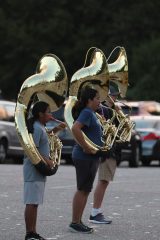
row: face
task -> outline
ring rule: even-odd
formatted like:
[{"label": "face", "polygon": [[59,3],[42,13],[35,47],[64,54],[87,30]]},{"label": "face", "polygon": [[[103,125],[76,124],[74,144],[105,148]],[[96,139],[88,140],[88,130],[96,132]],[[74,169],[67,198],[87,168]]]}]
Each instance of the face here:
[{"label": "face", "polygon": [[45,112],[46,113],[42,113],[42,111],[39,116],[40,116],[40,119],[39,119],[42,124],[44,124],[51,120],[52,116],[51,111],[50,113],[50,109],[48,106]]},{"label": "face", "polygon": [[95,111],[99,108],[100,104],[100,96],[98,92],[95,97],[94,96],[93,100],[89,99],[88,106],[89,107],[94,111]]}]

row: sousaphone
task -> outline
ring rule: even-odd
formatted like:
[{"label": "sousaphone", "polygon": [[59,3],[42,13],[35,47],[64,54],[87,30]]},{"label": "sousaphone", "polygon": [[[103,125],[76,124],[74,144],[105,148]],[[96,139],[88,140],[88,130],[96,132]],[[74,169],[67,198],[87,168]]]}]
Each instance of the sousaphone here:
[{"label": "sousaphone", "polygon": [[[15,124],[19,140],[27,156],[41,173],[48,176],[54,174],[57,170],[59,163],[60,163],[61,151],[62,146],[57,136],[52,135],[49,139],[51,146],[51,154],[53,158],[51,159],[54,164],[53,170],[48,166],[43,158],[37,149],[33,140],[32,134],[28,133],[27,125],[26,123],[29,113],[30,108],[33,104],[35,102],[40,100],[48,103],[50,107],[51,111],[55,111],[61,107],[65,99],[68,87],[67,74],[64,66],[60,59],[56,55],[52,54],[47,54],[42,57],[39,62],[37,66],[36,73],[25,80],[21,87],[17,100],[15,112]],[[55,152],[55,154],[52,153]]]},{"label": "sousaphone", "polygon": [[[64,117],[69,129],[70,129],[72,134],[72,128],[74,121],[72,114],[72,109],[79,97],[82,88],[89,84],[89,85],[93,85],[98,91],[100,94],[100,100],[103,101],[106,99],[106,93],[108,92],[109,80],[109,75],[108,66],[106,58],[104,54],[100,49],[96,48],[90,48],[87,53],[85,62],[84,66],[73,75],[71,79],[69,91],[69,98],[66,104],[64,112]],[[105,144],[103,148],[95,144],[82,132],[86,141],[91,148],[95,153],[100,150],[108,151],[107,150],[111,147]],[[88,54],[91,53],[90,61],[88,66],[86,66]]]}]

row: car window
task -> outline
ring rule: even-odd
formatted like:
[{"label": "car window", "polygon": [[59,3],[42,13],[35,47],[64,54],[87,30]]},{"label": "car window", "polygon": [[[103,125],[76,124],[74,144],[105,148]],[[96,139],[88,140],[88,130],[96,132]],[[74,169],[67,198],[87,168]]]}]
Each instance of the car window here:
[{"label": "car window", "polygon": [[160,128],[160,121],[156,121],[153,126],[155,129],[159,130]]},{"label": "car window", "polygon": [[133,107],[129,108],[128,106],[121,106],[122,110],[124,113],[125,114],[134,115],[138,115],[139,113],[139,108],[137,107]]},{"label": "car window", "polygon": [[131,110],[131,115],[138,115],[139,113],[139,107],[132,107]]},{"label": "car window", "polygon": [[7,121],[15,122],[14,121],[14,115],[15,109],[15,105],[11,105],[7,104],[4,105],[0,104],[0,120]]},{"label": "car window", "polygon": [[15,110],[15,106],[13,105],[5,105],[5,106],[8,116],[14,116]]},{"label": "car window", "polygon": [[3,120],[7,118],[7,113],[5,109],[1,104],[0,107],[0,120]]},{"label": "car window", "polygon": [[143,120],[134,120],[134,121],[136,124],[136,128],[157,128],[157,122],[154,120],[147,120],[141,119]]},{"label": "car window", "polygon": [[160,121],[158,121],[157,124],[157,129],[160,130]]}]

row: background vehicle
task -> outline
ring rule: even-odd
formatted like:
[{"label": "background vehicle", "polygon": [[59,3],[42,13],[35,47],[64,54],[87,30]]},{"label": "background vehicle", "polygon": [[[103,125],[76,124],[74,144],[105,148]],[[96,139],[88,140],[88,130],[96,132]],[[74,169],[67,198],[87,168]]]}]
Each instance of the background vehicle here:
[{"label": "background vehicle", "polygon": [[15,104],[14,102],[0,100],[0,163],[4,163],[6,159],[8,156],[13,157],[17,162],[23,155],[23,150],[21,146],[20,145],[16,132],[14,120]]},{"label": "background vehicle", "polygon": [[142,160],[141,158],[142,163],[144,166],[148,166],[151,162],[152,160],[156,160],[160,161],[160,116],[134,116],[130,118],[136,123],[136,128],[137,132],[141,135],[142,147]]}]

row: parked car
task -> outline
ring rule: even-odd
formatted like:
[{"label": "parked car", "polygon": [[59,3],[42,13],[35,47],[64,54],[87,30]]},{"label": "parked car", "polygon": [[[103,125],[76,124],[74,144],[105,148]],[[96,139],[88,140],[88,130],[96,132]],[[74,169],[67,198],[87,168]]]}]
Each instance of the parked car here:
[{"label": "parked car", "polygon": [[139,134],[140,134],[142,143],[142,158],[141,160],[143,165],[146,166],[150,165],[150,164],[152,160],[156,160],[160,161],[160,116],[154,116],[150,115],[152,116],[133,116],[132,119],[136,124],[136,129]]},{"label": "parked car", "polygon": [[23,155],[23,150],[21,146],[20,145],[16,132],[14,120],[15,105],[17,105],[13,102],[9,101],[0,100],[0,163],[4,163],[7,157],[13,157],[17,162]]},{"label": "parked car", "polygon": [[[117,153],[117,161],[118,165],[123,161],[128,161],[130,167],[138,167],[141,157],[141,142],[140,135],[134,130],[133,129],[131,140],[132,141],[121,144],[118,144]],[[59,137],[61,140],[63,145],[62,150],[62,159],[63,157],[66,161],[66,163],[72,163],[72,159],[71,157],[73,146],[75,145],[75,141],[69,129],[66,128],[66,129],[60,132],[59,133]],[[59,110],[53,113],[53,116],[58,119],[62,121],[64,121],[64,111],[65,103]],[[55,126],[57,123],[50,122],[46,124],[49,128]]]}]

